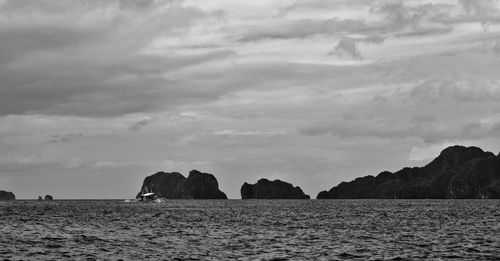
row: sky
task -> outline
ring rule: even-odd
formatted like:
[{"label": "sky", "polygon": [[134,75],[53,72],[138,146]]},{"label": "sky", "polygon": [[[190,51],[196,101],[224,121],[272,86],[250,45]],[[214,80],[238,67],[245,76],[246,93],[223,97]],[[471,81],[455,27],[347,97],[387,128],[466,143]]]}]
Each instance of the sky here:
[{"label": "sky", "polygon": [[32,199],[49,193],[56,198],[134,198],[144,178],[158,171],[188,173],[193,169],[214,174],[228,198],[240,198],[240,187],[245,182],[254,183],[260,178],[284,180],[300,187],[313,198],[321,191],[357,177],[428,164],[445,147],[456,144],[479,147],[497,154],[500,150],[500,0],[393,1],[359,0],[254,0],[250,1],[210,0],[133,1],[125,0],[0,0],[0,189],[14,192],[17,198]]}]

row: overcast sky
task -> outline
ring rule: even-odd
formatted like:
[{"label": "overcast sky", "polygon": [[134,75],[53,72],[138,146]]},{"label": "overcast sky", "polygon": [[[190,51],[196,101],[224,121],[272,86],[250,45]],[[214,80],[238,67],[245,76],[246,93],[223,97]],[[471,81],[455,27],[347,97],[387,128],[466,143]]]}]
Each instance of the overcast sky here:
[{"label": "overcast sky", "polygon": [[0,0],[0,189],[13,191],[18,198],[30,199],[50,193],[56,198],[131,198],[138,192],[144,177],[159,171],[188,173],[192,169],[213,173],[218,179],[220,188],[231,198],[240,198],[239,190],[243,182],[255,182],[262,177],[287,181],[299,186],[314,198],[320,191],[359,176],[397,170],[405,166],[423,166],[450,144],[474,145],[497,154],[500,149],[500,2],[495,0],[403,1],[339,0],[269,1],[201,0],[197,1],[39,0]]}]

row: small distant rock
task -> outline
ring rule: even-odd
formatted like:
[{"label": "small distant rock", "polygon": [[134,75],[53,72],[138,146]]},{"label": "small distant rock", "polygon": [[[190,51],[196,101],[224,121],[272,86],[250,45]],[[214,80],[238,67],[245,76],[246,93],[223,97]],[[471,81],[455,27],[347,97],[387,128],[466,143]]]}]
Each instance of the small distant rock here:
[{"label": "small distant rock", "polygon": [[53,196],[49,195],[45,195],[45,198],[43,199],[48,200],[53,200]]},{"label": "small distant rock", "polygon": [[11,192],[0,190],[0,200],[14,200],[16,199],[14,194]]},{"label": "small distant rock", "polygon": [[310,199],[309,195],[307,195],[303,192],[301,188],[297,186],[295,188],[292,184],[279,180],[270,181],[266,179],[260,179],[256,184],[252,184],[244,183],[240,190],[242,199]]},{"label": "small distant rock", "polygon": [[39,201],[43,200],[42,196],[39,196],[38,199]]}]

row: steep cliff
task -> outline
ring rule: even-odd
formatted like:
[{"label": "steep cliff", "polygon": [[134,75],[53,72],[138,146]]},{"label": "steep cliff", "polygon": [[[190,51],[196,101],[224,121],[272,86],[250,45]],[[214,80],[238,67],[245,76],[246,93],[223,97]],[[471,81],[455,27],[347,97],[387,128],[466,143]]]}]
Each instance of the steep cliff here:
[{"label": "steep cliff", "polygon": [[245,182],[242,186],[240,191],[242,199],[309,199],[310,197],[304,193],[300,187],[294,187],[292,184],[278,180],[270,181],[266,179],[261,179],[255,184],[249,184]]},{"label": "steep cliff", "polygon": [[206,173],[202,173],[196,170],[192,170],[187,179],[181,174],[177,172],[169,173],[159,172],[145,178],[141,190],[138,195],[149,192],[154,192],[159,198],[176,199],[227,199],[225,193],[219,190],[217,179],[212,174]]},{"label": "steep cliff", "polygon": [[486,152],[476,147],[451,146],[443,150],[437,158],[424,167],[405,168],[395,173],[385,171],[375,177],[371,176],[361,177],[349,182],[343,182],[329,190],[320,192],[316,198],[321,199],[364,198],[436,198],[440,199],[447,198],[500,198],[500,155],[496,156],[490,152]]},{"label": "steep cliff", "polygon": [[167,173],[163,172],[159,172],[145,178],[142,186],[140,191],[138,195],[145,193],[152,192],[156,193],[158,197],[172,199],[178,199],[182,198],[182,194],[183,186],[187,179],[181,174],[177,172]]},{"label": "steep cliff", "polygon": [[0,200],[15,200],[15,196],[12,192],[8,192],[6,191],[0,190]]},{"label": "steep cliff", "polygon": [[228,199],[225,193],[219,190],[217,179],[211,174],[207,173],[202,173],[196,170],[191,170],[189,175],[184,184],[182,198],[205,199]]}]

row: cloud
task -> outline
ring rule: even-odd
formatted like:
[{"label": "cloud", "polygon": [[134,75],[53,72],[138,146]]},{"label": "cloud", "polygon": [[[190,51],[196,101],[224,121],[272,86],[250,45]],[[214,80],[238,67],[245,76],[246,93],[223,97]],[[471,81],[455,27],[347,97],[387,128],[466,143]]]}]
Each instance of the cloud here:
[{"label": "cloud", "polygon": [[[266,74],[264,78],[247,79],[243,66],[269,66],[256,58],[256,64],[237,62],[252,56],[247,50],[259,50],[260,46],[252,41],[271,39],[285,40],[302,38],[307,46],[311,37],[321,35],[340,39],[330,53],[343,58],[362,59],[365,55],[365,50],[359,50],[360,43],[383,43],[394,37],[420,37],[428,33],[444,33],[447,27],[435,26],[441,5],[433,4],[414,5],[392,2],[374,5],[372,15],[381,15],[379,19],[370,19],[370,24],[365,19],[337,17],[319,18],[303,16],[256,21],[251,19],[233,22],[234,15],[222,7],[209,11],[178,1],[149,1],[139,4],[133,1],[110,1],[101,2],[27,1],[5,1],[0,12],[0,38],[4,39],[0,48],[0,77],[2,81],[0,100],[0,115],[21,114],[49,114],[100,117],[119,116],[125,114],[163,111],[177,106],[215,101],[238,90],[255,88],[294,75],[283,71],[281,75]],[[328,3],[321,1],[297,3],[296,12],[341,5],[343,9],[355,6],[370,7],[366,1]],[[292,54],[308,53],[280,47],[281,53],[275,63],[294,63],[294,59],[284,62],[282,58]],[[215,37],[215,42],[202,42],[199,33]],[[227,22],[216,22],[223,13]],[[234,61],[239,68],[235,69],[227,65]],[[234,76],[226,74],[226,70],[236,72]],[[327,42],[322,54],[330,48]],[[320,81],[328,77],[319,74]],[[273,60],[275,56],[269,55],[267,59]]]},{"label": "cloud", "polygon": [[327,54],[331,55],[335,55],[341,57],[346,57],[356,59],[362,59],[362,57],[354,40],[349,38],[345,38],[340,40],[332,51]]},{"label": "cloud", "polygon": [[361,138],[371,138],[392,140],[401,139],[405,140],[412,139],[416,139],[428,144],[458,141],[468,141],[487,138],[495,138],[500,136],[500,119],[494,118],[489,118],[465,124],[451,125],[437,121],[434,117],[424,116],[415,116],[410,121],[411,125],[400,122],[392,122],[388,120],[375,119],[371,120],[360,120],[338,121],[327,123],[313,125],[299,129],[299,134],[310,136],[319,136],[330,135],[345,139],[353,140]]},{"label": "cloud", "polygon": [[493,48],[493,53],[498,56],[499,54],[500,56],[500,40],[497,40],[494,45]]},{"label": "cloud", "polygon": [[497,0],[484,0],[480,1],[468,0],[459,0],[458,2],[462,7],[467,15],[476,16],[484,21],[498,14],[499,9],[499,5]]},{"label": "cloud", "polygon": [[68,134],[58,135],[58,134],[51,136],[50,141],[49,139],[48,143],[68,143],[83,137],[84,136],[83,133],[66,133]]},{"label": "cloud", "polygon": [[313,125],[305,128],[299,129],[299,133],[310,136],[325,135],[325,134],[337,136],[342,138],[365,137],[392,138],[404,138],[410,136],[413,132],[413,128],[399,124],[394,124],[385,120],[377,119],[372,119],[374,120],[339,121],[323,124]]},{"label": "cloud", "polygon": [[409,94],[411,98],[415,99],[423,103],[433,103],[442,102],[445,100],[451,100],[457,102],[464,102],[468,103],[472,102],[476,103],[481,102],[496,102],[500,101],[500,82],[492,82],[477,80],[469,80],[435,79],[428,79],[411,89]]},{"label": "cloud", "polygon": [[73,171],[81,169],[93,170],[112,169],[125,169],[133,167],[138,167],[159,164],[158,162],[136,161],[104,161],[84,159],[76,157],[65,159],[55,159],[33,156],[26,156],[28,157],[4,158],[0,159],[0,173],[10,177],[19,177],[19,175],[28,176],[32,175],[35,173],[45,173],[49,175],[54,171],[59,173],[62,172]]},{"label": "cloud", "polygon": [[[239,187],[243,181],[264,176],[281,177],[305,188],[310,194],[357,176],[408,166],[408,153],[414,148],[425,148],[444,144],[465,143],[494,147],[499,145],[499,76],[497,8],[489,2],[482,7],[473,2],[439,1],[373,1],[369,0],[245,1],[216,0],[212,1],[26,0],[4,1],[0,5],[0,167],[3,177],[9,177],[9,186],[30,195],[32,188],[44,187],[68,197],[75,195],[73,183],[87,184],[77,195],[115,198],[128,196],[129,191],[135,191],[145,175],[161,170],[186,172],[194,167],[216,174],[222,188],[235,198],[239,197]],[[58,178],[65,186],[50,184],[47,174]],[[415,154],[412,159],[426,159],[428,153]]]},{"label": "cloud", "polygon": [[171,78],[167,74],[234,55],[234,51],[227,49],[207,50],[203,52],[184,53],[163,51],[157,54],[147,52],[150,44],[161,37],[177,38],[180,30],[188,30],[205,19],[210,19],[212,13],[205,13],[194,7],[185,5],[176,1],[150,1],[139,4],[133,1],[77,2],[53,1],[5,1],[2,5],[0,15],[0,38],[4,39],[0,48],[0,77],[2,81],[0,100],[0,115],[33,113],[103,117],[138,112],[154,111],[180,103],[210,99],[196,89],[187,87],[176,78]]},{"label": "cloud", "polygon": [[226,137],[242,137],[246,136],[253,137],[258,136],[265,137],[269,137],[281,135],[285,135],[288,133],[284,130],[265,130],[243,131],[239,131],[226,129],[224,130],[218,130],[204,133],[210,135]]},{"label": "cloud", "polygon": [[11,158],[13,157],[7,158],[4,157],[0,159],[0,172],[6,174],[23,172],[29,175],[35,170],[38,169],[51,168],[55,167],[60,166],[59,162],[52,160],[44,159],[37,157],[21,157]]},{"label": "cloud", "polygon": [[244,42],[278,39],[282,39],[305,38],[317,35],[338,35],[344,33],[357,33],[370,32],[368,31],[374,27],[369,26],[365,21],[361,20],[332,18],[330,19],[309,19],[285,21],[278,21],[279,26],[274,25],[252,26],[254,27],[245,28],[243,35],[237,40]]},{"label": "cloud", "polygon": [[437,21],[444,23],[452,24],[467,23],[480,23],[483,27],[483,29],[487,31],[490,24],[496,24],[500,23],[500,6],[498,0],[485,0],[481,1],[467,0],[459,0],[458,3],[461,12],[456,12],[452,15],[437,17]]},{"label": "cloud", "polygon": [[379,6],[373,7],[372,11],[379,13],[385,16],[386,21],[389,26],[398,29],[403,29],[407,27],[411,27],[413,28],[417,27],[420,21],[426,12],[427,8],[415,8],[417,9],[410,8],[403,2],[397,1],[399,2],[384,2]]},{"label": "cloud", "polygon": [[467,136],[469,136],[476,135],[480,130],[482,126],[481,123],[477,122],[473,122],[475,123],[470,123],[463,126],[462,129],[462,133]]},{"label": "cloud", "polygon": [[411,5],[403,1],[383,1],[371,7],[371,11],[383,17],[380,27],[381,32],[388,33],[394,33],[394,36],[399,37],[409,37],[430,35],[437,34],[445,34],[451,31],[453,27],[440,23],[437,19],[444,16],[448,17],[453,7],[448,4],[430,3]]},{"label": "cloud", "polygon": [[[364,4],[372,4],[370,8],[371,14],[378,15],[368,20],[364,18],[354,19],[341,18],[337,17],[322,19],[287,19],[279,15],[280,19],[275,19],[272,24],[258,24],[246,27],[243,34],[238,40],[243,42],[264,40],[304,38],[320,35],[335,36],[340,37],[348,35],[350,37],[362,35],[367,38],[376,37],[379,39],[391,36],[400,37],[409,37],[444,34],[449,33],[454,28],[440,21],[441,17],[449,17],[453,6],[446,4],[436,4],[430,3],[411,5],[401,1],[382,1],[380,2],[365,2]],[[309,2],[297,2],[285,8],[286,12],[294,9],[300,10],[307,6]],[[347,3],[340,3],[336,1],[330,4],[322,1],[316,5],[326,8],[334,8],[329,5],[332,4],[337,8],[343,4],[350,5]],[[353,5],[359,5],[359,3]]]},{"label": "cloud", "polygon": [[52,158],[42,155],[34,153],[35,154],[28,154],[5,157],[0,158],[0,173],[9,176],[13,176],[24,175],[29,176],[35,173],[46,172],[44,171],[51,170],[57,172],[79,169],[88,167],[91,165],[91,161],[82,159],[77,157],[61,159]]},{"label": "cloud", "polygon": [[426,125],[431,124],[437,121],[437,119],[435,116],[429,115],[418,115],[411,118],[410,123],[414,125]]},{"label": "cloud", "polygon": [[154,119],[149,117],[150,118],[147,118],[140,120],[136,122],[127,128],[131,131],[138,131],[148,125],[149,125],[155,121]]},{"label": "cloud", "polygon": [[408,158],[409,161],[420,161],[432,159],[438,156],[441,151],[447,147],[455,145],[456,144],[450,143],[446,143],[434,144],[421,147],[417,146],[418,147],[412,147]]},{"label": "cloud", "polygon": [[465,124],[461,128],[461,137],[468,139],[477,139],[487,137],[500,137],[500,118],[486,118],[481,120]]},{"label": "cloud", "polygon": [[314,12],[322,11],[326,11],[326,12],[337,9],[345,9],[354,8],[359,10],[368,6],[374,2],[371,0],[338,0],[334,1],[314,0],[296,0],[292,3],[284,6],[278,9],[277,17],[285,16],[292,12],[309,11],[316,11]]}]

